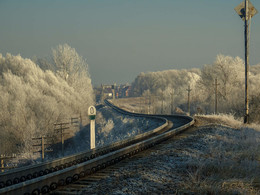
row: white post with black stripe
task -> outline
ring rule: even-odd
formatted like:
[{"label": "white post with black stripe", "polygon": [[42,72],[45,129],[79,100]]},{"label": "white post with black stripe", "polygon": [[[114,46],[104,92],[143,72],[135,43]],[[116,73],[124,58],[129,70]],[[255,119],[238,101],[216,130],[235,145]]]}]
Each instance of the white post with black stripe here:
[{"label": "white post with black stripe", "polygon": [[96,112],[96,108],[94,106],[90,106],[88,110],[88,114],[90,121],[90,149],[94,149],[95,147],[95,122]]}]

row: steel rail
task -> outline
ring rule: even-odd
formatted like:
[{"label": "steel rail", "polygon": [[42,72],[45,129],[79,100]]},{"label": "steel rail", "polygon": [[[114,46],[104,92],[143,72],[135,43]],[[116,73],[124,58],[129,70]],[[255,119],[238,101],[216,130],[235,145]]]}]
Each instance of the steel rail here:
[{"label": "steel rail", "polygon": [[[19,189],[18,191],[21,193],[21,185],[24,190],[24,186],[28,186],[29,183],[33,183],[38,180],[41,181],[45,178],[49,176],[51,177],[56,174],[62,173],[64,169],[72,168],[78,164],[87,163],[91,164],[91,160],[99,157],[103,155],[104,156],[109,153],[116,151],[121,148],[135,143],[150,136],[159,132],[165,128],[168,124],[167,120],[163,118],[154,116],[140,115],[136,114],[128,113],[122,110],[120,112],[125,114],[137,116],[142,117],[152,117],[164,122],[161,126],[153,130],[122,141],[117,142],[113,144],[96,149],[62,158],[51,161],[49,161],[35,165],[14,169],[8,172],[0,174],[1,181],[0,184],[1,190],[0,188],[0,193],[9,193],[15,192],[15,189]],[[117,108],[110,104],[115,110]],[[26,187],[27,192],[31,190]]]},{"label": "steel rail", "polygon": [[140,139],[142,139],[160,131],[165,128],[168,124],[167,120],[160,118],[163,124],[155,129],[133,137],[129,138],[125,140],[116,142],[112,144],[95,149],[86,151],[65,157],[59,158],[54,160],[48,161],[34,165],[13,169],[7,172],[0,173],[0,188],[6,187],[15,184],[41,176],[60,170],[85,161],[115,150],[129,144],[136,142]]},{"label": "steel rail", "polygon": [[[121,150],[125,153],[122,153],[123,156],[118,157],[124,159],[126,155],[127,157],[125,158],[132,156],[133,153],[137,153],[157,144],[161,143],[161,142],[165,141],[173,136],[181,133],[189,127],[194,123],[194,120],[191,120],[191,117],[179,116],[176,118],[181,119],[189,123],[178,127],[169,131],[167,131],[162,134],[160,134],[155,137],[150,138],[139,143],[138,143],[134,146],[129,147]],[[89,178],[90,180],[88,180],[88,177],[84,178],[82,178],[84,182],[83,181],[84,184],[80,184],[79,188],[76,186],[78,185],[75,179],[76,183],[71,186],[70,185],[60,188],[62,189],[57,189],[57,191],[52,191],[54,192],[50,194],[65,194],[69,193],[73,194],[77,194],[77,192],[82,192],[83,186],[87,186],[90,185],[86,183],[85,185],[85,180],[86,181],[91,181],[91,178],[94,177],[95,179],[95,173],[93,176],[91,175],[89,173]],[[162,115],[160,115],[169,119],[169,121],[171,117],[175,121],[176,116]],[[102,171],[97,173],[97,175],[102,174]],[[126,163],[128,159],[127,158],[124,162],[126,161]],[[97,169],[97,171],[98,171],[101,169]],[[80,180],[78,181],[81,183]],[[73,189],[72,190],[72,191],[69,190]]]},{"label": "steel rail", "polygon": [[[12,169],[13,174],[16,174],[16,178],[18,178],[17,174],[22,173],[24,178],[29,171],[32,177],[19,183],[12,185],[0,189],[0,194],[35,194],[46,193],[57,188],[57,186],[67,185],[81,177],[88,175],[130,156],[138,152],[146,149],[165,140],[174,135],[191,126],[194,122],[193,118],[185,116],[175,116],[181,119],[185,119],[187,123],[184,125],[173,130],[164,132],[163,129],[169,124],[162,114],[158,119],[158,115],[148,116],[150,115],[131,113],[123,110],[116,107],[109,102],[105,102],[118,111],[125,114],[141,117],[155,117],[159,120],[163,120],[164,124],[153,130],[126,140],[104,147],[63,158],[48,162],[38,165],[30,166],[26,168],[20,168],[20,172]],[[40,177],[33,178],[32,171],[36,169],[42,169]],[[2,175],[9,175],[7,174],[0,174],[2,180]],[[10,179],[6,181],[11,181]]]}]

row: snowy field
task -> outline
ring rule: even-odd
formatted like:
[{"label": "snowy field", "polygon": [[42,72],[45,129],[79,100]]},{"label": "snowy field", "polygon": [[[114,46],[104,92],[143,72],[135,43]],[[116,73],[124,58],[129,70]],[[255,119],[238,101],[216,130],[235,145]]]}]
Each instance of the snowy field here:
[{"label": "snowy field", "polygon": [[[82,191],[82,194],[184,194],[260,194],[260,131],[249,127],[244,127],[241,122],[234,120],[232,116],[196,116],[196,123],[194,129],[181,139],[177,137],[167,141],[167,143],[156,146],[148,150],[148,154],[141,158],[134,157],[131,161],[114,172],[109,177],[91,185]],[[217,123],[219,125],[208,125]]]},{"label": "snowy field", "polygon": [[[107,178],[92,184],[82,191],[83,194],[144,194],[148,193],[159,194],[260,194],[260,127],[256,124],[252,124],[245,126],[241,121],[236,119],[231,115],[197,115],[195,126],[180,139],[177,137],[171,139],[166,142],[148,150],[147,154],[141,158],[137,157],[144,154],[140,153],[129,162],[114,172]],[[118,113],[106,106],[98,106],[97,123],[97,136],[96,138],[98,147],[133,136],[138,134],[155,128],[161,124],[156,121],[140,118],[135,118]],[[89,149],[89,126],[87,126],[73,137],[65,142],[65,153],[67,155]],[[31,160],[34,164],[37,160]],[[61,156],[58,152],[56,155]]]},{"label": "snowy field", "polygon": [[[152,130],[163,124],[162,121],[158,121],[154,119],[149,119],[141,117],[139,118],[134,117],[120,114],[109,107],[104,105],[102,105],[97,107],[96,126],[96,147],[99,147],[123,140],[150,130]],[[91,149],[90,148],[90,127],[91,126],[87,125],[72,137],[66,140],[64,144],[65,152],[65,156]],[[41,162],[40,153],[34,154],[28,152],[24,154],[19,155],[15,160],[14,158],[10,166],[14,164],[19,166],[24,165],[33,164]],[[46,153],[45,159],[48,160],[54,158],[61,157],[60,147],[61,149],[60,142],[52,147],[54,151],[53,153]]]},{"label": "snowy field", "polygon": [[[153,119],[149,119],[141,117],[140,118],[124,115],[114,110],[108,106],[102,105],[97,109],[96,124],[96,147],[100,147],[106,145],[129,138],[136,135],[143,133],[147,131],[152,130],[163,124],[164,122]],[[89,136],[90,127],[88,125],[84,128],[71,139],[72,142],[68,141],[68,149],[65,154],[70,154],[88,149],[90,149]]]}]

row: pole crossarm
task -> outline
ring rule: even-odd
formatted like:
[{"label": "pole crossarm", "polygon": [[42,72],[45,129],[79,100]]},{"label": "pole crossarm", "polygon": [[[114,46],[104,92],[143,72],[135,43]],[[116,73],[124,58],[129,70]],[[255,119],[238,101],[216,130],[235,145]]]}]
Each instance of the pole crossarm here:
[{"label": "pole crossarm", "polygon": [[[61,152],[63,157],[64,155],[64,136],[65,134],[69,134],[70,133],[66,132],[63,131],[71,128],[67,126],[71,124],[71,122],[64,122],[62,123],[55,123],[54,126],[55,126],[54,130],[59,133],[60,133],[61,139]],[[58,126],[60,127],[57,127]]]},{"label": "pole crossarm", "polygon": [[43,162],[45,157],[45,152],[50,152],[54,150],[50,149],[46,149],[46,146],[49,146],[53,144],[52,142],[47,142],[50,140],[47,140],[53,137],[47,136],[42,136],[40,137],[32,138],[32,140],[37,140],[37,142],[40,141],[40,143],[38,144],[34,144],[31,146],[36,147],[41,147],[41,150],[34,151],[33,153],[41,152],[41,156]]}]

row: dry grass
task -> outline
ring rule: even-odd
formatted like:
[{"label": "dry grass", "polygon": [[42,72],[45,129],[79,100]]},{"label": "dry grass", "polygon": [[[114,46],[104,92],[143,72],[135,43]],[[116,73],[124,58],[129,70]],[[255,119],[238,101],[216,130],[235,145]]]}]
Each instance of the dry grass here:
[{"label": "dry grass", "polygon": [[[172,194],[260,194],[260,134],[255,125],[244,126],[241,120],[237,120],[231,115],[199,115],[195,117],[196,121],[195,125],[198,129],[191,139],[188,137],[179,143],[173,143],[171,156],[164,157],[171,160],[172,164],[167,165],[161,164],[161,166],[171,167],[171,174],[170,178],[177,178],[176,180],[167,182],[158,187],[168,192],[163,186],[168,183],[174,183]],[[134,102],[141,100],[132,98],[128,99],[116,100],[117,103],[125,108],[131,108],[138,104]],[[149,180],[161,180],[156,173],[155,176],[151,175]],[[143,190],[148,186],[144,185]],[[146,170],[143,174],[148,174]],[[160,159],[162,160],[161,152]],[[155,182],[159,185],[160,182]]]},{"label": "dry grass", "polygon": [[[203,142],[208,148],[203,150],[199,149],[194,151],[190,154],[191,161],[187,162],[187,170],[182,182],[180,184],[182,190],[178,193],[181,194],[189,193],[200,194],[260,194],[260,163],[259,159],[260,153],[260,135],[258,131],[245,127],[238,128],[239,121],[232,121],[231,123],[228,115],[225,119],[224,116],[219,117],[215,116],[211,117],[207,116],[196,117],[198,126],[206,124],[205,129],[201,126],[199,142],[201,146]],[[207,124],[218,123],[236,127],[237,128],[225,127],[211,127]],[[214,120],[214,118],[218,118],[218,120]],[[229,120],[229,123],[224,123]],[[221,118],[224,120],[219,120]]]}]

